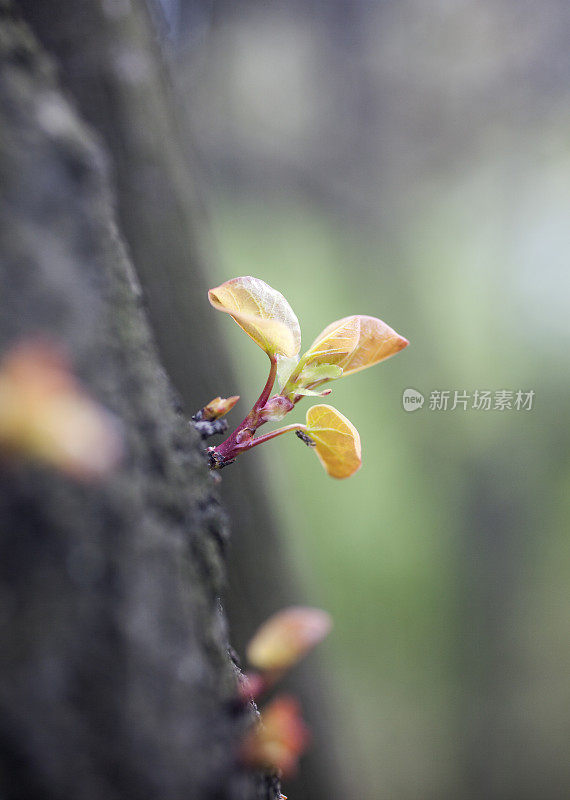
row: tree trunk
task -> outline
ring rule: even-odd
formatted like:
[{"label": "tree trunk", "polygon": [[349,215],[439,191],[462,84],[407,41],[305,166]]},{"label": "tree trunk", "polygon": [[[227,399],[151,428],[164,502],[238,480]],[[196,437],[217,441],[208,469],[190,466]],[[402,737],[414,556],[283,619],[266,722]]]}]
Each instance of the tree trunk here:
[{"label": "tree trunk", "polygon": [[[184,122],[143,1],[20,0],[17,7],[56,63],[49,62],[6,0],[0,0],[2,62],[0,123],[1,263],[0,286],[4,300],[0,331],[0,347],[39,331],[51,333],[67,345],[79,374],[96,395],[122,418],[127,434],[128,456],[120,471],[104,487],[79,487],[37,468],[2,467],[3,492],[0,519],[10,534],[3,544],[6,608],[19,608],[3,620],[7,674],[0,677],[5,697],[4,762],[0,764],[0,788],[7,797],[56,796],[144,795],[243,798],[274,797],[278,789],[271,779],[244,773],[235,765],[235,751],[247,720],[235,710],[235,669],[226,656],[226,623],[218,599],[224,586],[227,530],[200,454],[201,446],[173,409],[172,392],[161,372],[162,364],[189,413],[217,394],[238,392],[212,313],[205,301],[207,265],[202,208],[195,192]],[[271,510],[264,476],[251,458],[223,481],[224,496],[232,516],[229,605],[233,639],[239,646],[272,611],[305,600]],[[315,659],[294,674],[289,687],[300,696],[314,734],[312,751],[302,764],[302,779],[290,785],[298,800],[331,800],[349,795],[330,709],[332,695]],[[45,564],[32,549],[35,583],[27,578],[26,536],[44,541],[51,579],[44,584]],[[61,698],[41,672],[53,662]],[[141,304],[148,313],[160,354],[153,352]],[[56,625],[43,622],[48,607],[63,615]],[[14,675],[27,675],[16,697]]]},{"label": "tree trunk", "polygon": [[47,468],[5,457],[0,466],[0,606],[1,655],[0,660],[0,793],[3,798],[66,798],[73,799],[154,798],[183,800],[276,798],[277,788],[261,776],[241,770],[235,754],[248,714],[235,708],[236,673],[228,653],[225,620],[218,601],[223,581],[226,527],[196,435],[174,408],[173,395],[157,359],[142,311],[138,283],[117,229],[104,152],[58,89],[52,66],[6,0],[0,0],[0,353],[25,338],[46,333],[65,345],[84,384],[123,424],[126,454],[119,468],[98,484],[79,484]]},{"label": "tree trunk", "polygon": [[[206,301],[210,259],[204,212],[197,192],[184,112],[184,98],[177,96],[142,0],[103,3],[97,0],[20,0],[19,5],[43,45],[57,58],[62,81],[83,116],[98,132],[110,153],[113,178],[117,188],[117,215],[144,294],[144,299],[162,361],[189,415],[215,396],[241,392],[218,333],[218,320]],[[307,601],[292,564],[289,550],[271,508],[267,477],[248,456],[223,473],[222,492],[226,507],[232,511],[227,602],[233,642],[240,650],[249,636],[268,615],[287,605]],[[297,800],[333,800],[357,793],[342,764],[341,728],[334,712],[334,694],[324,670],[313,655],[310,665],[302,665],[289,680],[289,688],[299,695],[313,733],[313,746],[303,761],[301,779],[288,784]]]}]

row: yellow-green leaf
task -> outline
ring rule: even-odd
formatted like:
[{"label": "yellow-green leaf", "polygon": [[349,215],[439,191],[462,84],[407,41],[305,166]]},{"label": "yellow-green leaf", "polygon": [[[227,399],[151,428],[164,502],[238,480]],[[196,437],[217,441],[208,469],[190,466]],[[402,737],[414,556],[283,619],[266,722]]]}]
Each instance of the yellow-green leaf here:
[{"label": "yellow-green leaf", "polygon": [[[409,342],[380,319],[374,317],[359,315],[360,328],[358,341],[352,351],[346,354],[336,362],[343,370],[343,377],[371,366],[395,354],[407,346]],[[348,317],[332,323],[322,332],[321,337],[325,338],[336,330],[341,323],[356,319],[353,317]]]},{"label": "yellow-green leaf", "polygon": [[341,479],[348,477],[358,470],[361,465],[361,448],[360,437],[357,430],[348,419],[333,407],[325,404],[312,406],[307,412],[306,419],[307,426],[306,433],[315,444],[314,450],[326,471],[330,476]]},{"label": "yellow-green leaf", "polygon": [[277,383],[280,389],[284,387],[289,379],[299,360],[297,356],[290,357],[278,356],[277,359]]},{"label": "yellow-green leaf", "polygon": [[247,658],[251,665],[257,669],[265,671],[281,671],[290,668],[325,637],[330,630],[332,622],[329,614],[319,609],[304,607],[290,607],[273,615],[260,627],[247,647]]},{"label": "yellow-green leaf", "polygon": [[315,390],[303,387],[295,387],[295,394],[302,396],[324,397],[332,393],[331,389],[320,390]]},{"label": "yellow-green leaf", "polygon": [[304,386],[310,386],[315,383],[336,379],[342,376],[343,372],[342,368],[336,364],[320,364],[313,366],[308,366],[302,369],[300,376],[295,383]]},{"label": "yellow-green leaf", "polygon": [[338,364],[352,352],[359,342],[360,334],[360,316],[353,316],[342,319],[330,324],[315,340],[303,357],[303,365]]},{"label": "yellow-green leaf", "polygon": [[270,357],[279,356],[292,357],[298,354],[300,348],[301,334],[297,318],[283,295],[261,280],[250,276],[246,276],[229,280],[208,292],[209,300],[213,307],[232,316],[237,323]]}]

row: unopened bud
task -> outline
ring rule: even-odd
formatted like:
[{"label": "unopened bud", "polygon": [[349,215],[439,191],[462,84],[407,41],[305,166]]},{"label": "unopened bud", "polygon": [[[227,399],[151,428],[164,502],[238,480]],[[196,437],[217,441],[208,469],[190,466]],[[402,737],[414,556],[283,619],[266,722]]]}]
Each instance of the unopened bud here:
[{"label": "unopened bud", "polygon": [[201,420],[211,421],[224,416],[234,407],[240,398],[239,396],[232,396],[228,398],[222,398],[218,396],[211,401],[199,412]]},{"label": "unopened bud", "polygon": [[283,419],[287,413],[294,408],[294,404],[288,398],[278,395],[277,396],[270,398],[261,411],[264,421],[279,421]]}]

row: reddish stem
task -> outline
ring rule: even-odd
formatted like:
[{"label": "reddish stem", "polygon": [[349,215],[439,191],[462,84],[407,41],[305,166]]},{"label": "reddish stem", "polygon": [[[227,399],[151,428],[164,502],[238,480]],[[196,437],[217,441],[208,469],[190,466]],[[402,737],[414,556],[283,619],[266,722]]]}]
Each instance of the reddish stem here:
[{"label": "reddish stem", "polygon": [[[269,375],[266,383],[258,399],[249,413],[240,424],[227,439],[215,448],[215,452],[225,460],[231,459],[239,452],[251,446],[249,442],[254,435],[256,430],[266,421],[261,418],[260,412],[267,402],[276,379],[277,371],[277,361],[274,356],[270,356],[271,365]],[[251,434],[248,440],[247,433]]]},{"label": "reddish stem", "polygon": [[261,409],[267,403],[277,375],[277,362],[276,358],[270,356],[271,365],[269,375],[265,386],[260,396],[253,407],[252,412],[255,412]]},{"label": "reddish stem", "polygon": [[294,423],[256,438],[251,441],[245,449],[249,449],[283,434],[293,431],[306,429],[306,425],[299,423]]}]

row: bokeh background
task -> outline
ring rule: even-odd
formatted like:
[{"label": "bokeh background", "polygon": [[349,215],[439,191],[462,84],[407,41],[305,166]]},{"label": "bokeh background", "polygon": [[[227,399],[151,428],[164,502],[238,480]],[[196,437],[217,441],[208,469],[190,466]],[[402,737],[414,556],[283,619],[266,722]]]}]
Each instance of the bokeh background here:
[{"label": "bokeh background", "polygon": [[[327,478],[317,460],[292,435],[244,456],[263,462],[276,508],[310,601],[334,615],[335,631],[323,649],[342,720],[341,740],[348,773],[361,800],[499,799],[557,800],[570,797],[570,557],[569,374],[570,312],[570,9],[566,0],[274,0],[235,3],[225,0],[165,0],[155,11],[181,86],[181,103],[190,123],[209,219],[207,234],[216,255],[211,285],[244,273],[260,277],[285,294],[300,319],[305,348],[331,320],[356,312],[379,316],[412,341],[401,356],[334,385],[330,400],[362,433],[364,466],[356,476],[341,484]],[[431,391],[535,390],[531,411],[432,411],[427,408]],[[225,318],[228,343],[241,376],[241,385],[220,385],[220,393],[243,395],[235,414],[245,413],[266,378],[266,357]],[[412,414],[402,410],[402,391],[409,386],[426,395],[426,405]]]}]

